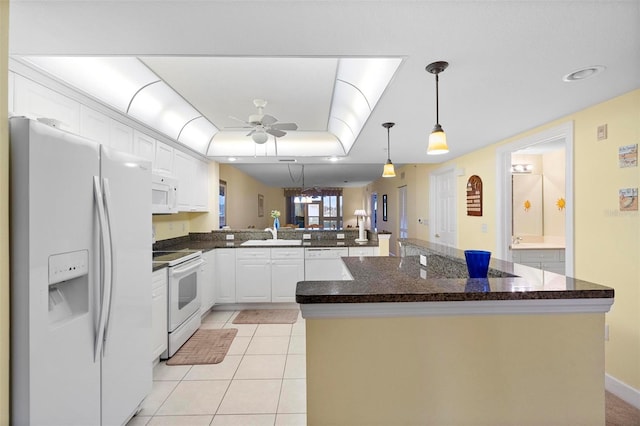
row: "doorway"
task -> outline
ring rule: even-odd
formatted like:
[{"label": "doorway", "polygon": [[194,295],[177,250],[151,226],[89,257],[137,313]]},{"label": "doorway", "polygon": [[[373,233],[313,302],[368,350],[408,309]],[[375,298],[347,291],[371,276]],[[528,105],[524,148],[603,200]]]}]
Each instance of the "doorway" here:
[{"label": "doorway", "polygon": [[377,197],[377,193],[373,192],[371,196],[371,214],[370,219],[371,223],[370,225],[374,232],[377,232],[377,214],[378,210]]},{"label": "doorway", "polygon": [[564,228],[565,236],[565,276],[574,276],[574,256],[573,189],[573,123],[569,122],[543,132],[538,133],[502,146],[497,151],[497,168],[496,221],[497,239],[496,244],[498,257],[508,261],[512,261],[510,246],[512,242],[513,220],[513,184],[511,168],[512,162],[512,155],[527,148],[533,148],[547,144],[557,145],[563,142],[565,151],[565,194],[564,198],[565,220]]},{"label": "doorway", "polygon": [[430,174],[430,186],[429,205],[434,207],[430,209],[429,217],[430,225],[430,241],[451,247],[455,247],[457,243],[457,216],[455,167],[451,166],[437,170]]},{"label": "doorway", "polygon": [[408,203],[407,198],[407,185],[398,188],[399,210],[399,238],[408,238],[408,214],[407,207]]}]

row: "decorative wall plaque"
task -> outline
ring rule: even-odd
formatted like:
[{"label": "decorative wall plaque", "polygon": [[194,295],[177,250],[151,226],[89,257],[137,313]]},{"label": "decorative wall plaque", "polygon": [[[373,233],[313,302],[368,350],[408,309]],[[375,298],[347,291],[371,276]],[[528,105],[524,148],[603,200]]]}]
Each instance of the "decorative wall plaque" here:
[{"label": "decorative wall plaque", "polygon": [[482,181],[480,177],[475,174],[468,179],[466,188],[467,208],[467,216],[482,216]]}]

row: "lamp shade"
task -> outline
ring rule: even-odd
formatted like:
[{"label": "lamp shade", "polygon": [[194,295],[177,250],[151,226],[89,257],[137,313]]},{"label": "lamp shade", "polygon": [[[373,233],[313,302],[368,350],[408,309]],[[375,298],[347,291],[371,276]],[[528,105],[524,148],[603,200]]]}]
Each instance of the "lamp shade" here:
[{"label": "lamp shade", "polygon": [[363,209],[356,209],[354,212],[354,216],[361,217],[366,217],[367,215],[366,211]]},{"label": "lamp shade", "polygon": [[390,159],[384,166],[382,177],[394,177],[396,176],[394,166]]},{"label": "lamp shade", "polygon": [[445,154],[449,152],[449,151],[446,139],[446,135],[444,131],[440,125],[436,124],[429,137],[427,152],[428,155],[436,155]]}]

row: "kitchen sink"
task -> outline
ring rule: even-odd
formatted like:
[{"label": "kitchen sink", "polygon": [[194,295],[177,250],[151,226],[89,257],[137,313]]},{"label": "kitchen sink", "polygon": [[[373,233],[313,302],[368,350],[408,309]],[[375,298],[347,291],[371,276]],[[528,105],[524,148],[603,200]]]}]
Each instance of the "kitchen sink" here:
[{"label": "kitchen sink", "polygon": [[265,240],[249,240],[244,242],[239,245],[243,246],[301,246],[302,240],[277,239],[267,239]]}]

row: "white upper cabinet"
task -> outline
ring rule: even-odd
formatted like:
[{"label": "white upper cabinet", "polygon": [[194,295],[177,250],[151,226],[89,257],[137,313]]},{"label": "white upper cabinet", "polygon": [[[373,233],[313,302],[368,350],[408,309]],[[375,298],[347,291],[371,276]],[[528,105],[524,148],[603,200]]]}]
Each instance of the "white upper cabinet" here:
[{"label": "white upper cabinet", "polygon": [[199,211],[209,211],[209,164],[199,160],[195,160],[196,165],[195,188],[193,196],[193,207]]},{"label": "white upper cabinet", "polygon": [[80,111],[80,135],[87,138],[98,142],[102,144],[108,144],[109,140],[110,118],[103,114],[81,104]]},{"label": "white upper cabinet", "polygon": [[166,144],[160,142],[156,142],[155,151],[155,157],[153,163],[153,167],[156,171],[170,175],[174,174],[173,162],[174,158],[174,149]]},{"label": "white upper cabinet", "polygon": [[112,119],[110,121],[109,141],[108,145],[116,150],[132,154],[134,153],[134,142],[133,130],[131,127]]},{"label": "white upper cabinet", "polygon": [[156,140],[153,138],[139,131],[134,129],[133,138],[133,142],[134,154],[149,161],[154,162],[155,156]]},{"label": "white upper cabinet", "polygon": [[173,166],[174,174],[178,181],[178,189],[177,206],[179,211],[191,212],[201,212],[208,211],[208,164],[196,159],[181,151],[175,150]]},{"label": "white upper cabinet", "polygon": [[14,112],[18,115],[24,115],[31,118],[46,118],[58,120],[60,123],[59,127],[64,130],[80,135],[80,104],[77,102],[56,92],[19,75],[15,75],[14,88]]},{"label": "white upper cabinet", "polygon": [[108,146],[116,150],[129,153],[134,153],[133,140],[133,129],[130,127],[84,105],[80,106],[80,135]]}]

